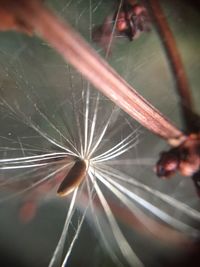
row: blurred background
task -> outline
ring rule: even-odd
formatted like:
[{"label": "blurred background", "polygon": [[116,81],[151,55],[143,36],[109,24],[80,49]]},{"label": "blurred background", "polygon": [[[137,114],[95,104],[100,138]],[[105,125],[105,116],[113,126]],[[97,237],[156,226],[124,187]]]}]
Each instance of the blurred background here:
[{"label": "blurred background", "polygon": [[[77,131],[73,114],[74,110],[70,106],[70,99],[72,90],[78,102],[83,91],[88,85],[78,73],[64,61],[60,55],[46,42],[36,37],[30,37],[21,33],[11,32],[0,32],[0,55],[0,135],[1,159],[25,156],[26,152],[25,147],[31,147],[45,152],[52,150],[52,144],[36,133],[27,122],[27,117],[53,138],[58,138],[35,107],[36,104],[43,113],[60,125],[65,121],[77,138]],[[40,267],[47,266],[51,258],[61,233],[69,203],[68,199],[59,199],[54,191],[46,191],[39,196],[37,213],[29,223],[23,223],[19,217],[19,211],[27,196],[20,195],[6,200],[7,192],[2,189],[0,203],[0,266]],[[111,53],[107,60],[112,67],[157,108],[168,117],[182,130],[183,124],[180,109],[180,102],[175,89],[175,82],[160,38],[152,22],[151,32],[140,34],[140,37],[132,42],[123,37],[114,37]],[[121,171],[156,190],[162,192],[199,211],[200,207],[199,201],[191,179],[176,175],[173,179],[167,180],[158,179],[153,171],[153,165],[157,160],[160,152],[168,148],[166,142],[153,135],[121,111],[113,123],[114,127],[119,126],[113,134],[108,135],[104,145],[108,143],[114,144],[129,132],[132,127],[139,129],[139,143],[124,156],[125,159],[134,159],[134,166],[125,162],[124,166],[115,166]],[[200,92],[199,88],[200,52],[200,13],[198,1],[166,1],[162,0],[162,7],[175,38],[181,55],[190,85],[196,111],[200,114]],[[199,266],[199,248],[197,242],[183,247],[151,236],[129,226],[129,222],[125,220],[118,221],[134,250],[145,266]],[[111,0],[52,0],[45,3],[61,17],[66,20],[105,58],[105,52],[99,45],[92,42],[91,37],[92,29],[96,26],[102,24],[106,16],[112,13],[116,7],[117,1]],[[102,266],[109,267],[117,265],[109,256],[106,250],[92,218],[92,214],[88,212],[70,258],[67,266]],[[1,170],[0,175],[1,182],[7,179],[23,179],[27,174],[15,169],[11,171]],[[101,104],[101,112],[104,119],[113,107],[112,103],[100,94]],[[165,205],[160,204],[158,198],[146,193],[145,198],[167,212]],[[66,97],[66,110],[61,120],[59,112],[55,112],[62,104]],[[77,221],[84,208],[83,203],[77,203],[77,209],[74,220]],[[174,209],[170,213],[180,220],[184,217],[179,210]],[[90,86],[94,92],[91,99],[95,98],[96,90]],[[103,214],[99,213],[102,223],[104,224]],[[114,197],[116,207],[121,205]],[[127,120],[127,125],[122,124]]]}]

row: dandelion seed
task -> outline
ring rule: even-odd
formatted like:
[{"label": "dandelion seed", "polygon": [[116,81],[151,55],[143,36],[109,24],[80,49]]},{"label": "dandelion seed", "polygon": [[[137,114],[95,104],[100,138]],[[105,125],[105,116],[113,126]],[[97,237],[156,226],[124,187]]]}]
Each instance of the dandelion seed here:
[{"label": "dandelion seed", "polygon": [[83,160],[76,160],[75,164],[74,165],[71,169],[67,175],[61,183],[57,191],[58,195],[61,196],[65,196],[69,194],[75,190],[75,188],[79,187],[80,184],[83,180],[85,178],[87,165],[85,161]]},{"label": "dandelion seed", "polygon": [[[50,267],[58,266],[67,264],[76,240],[80,233],[82,224],[90,209],[92,210],[93,218],[100,235],[109,254],[118,266],[143,266],[142,262],[137,255],[122,230],[116,216],[119,216],[112,204],[111,198],[112,194],[124,208],[130,218],[133,214],[143,230],[164,240],[169,236],[168,241],[178,243],[186,242],[188,237],[197,238],[200,233],[198,229],[173,216],[174,208],[180,211],[187,217],[194,221],[200,221],[200,214],[194,210],[174,199],[145,185],[116,168],[120,164],[129,166],[135,164],[135,160],[128,157],[127,161],[123,156],[132,151],[139,141],[139,130],[130,128],[130,124],[125,119],[120,127],[116,125],[116,118],[120,115],[119,110],[111,105],[107,111],[101,107],[104,102],[99,94],[93,93],[88,86],[81,89],[81,98],[72,92],[72,104],[76,126],[76,138],[64,136],[60,129],[42,110],[38,105],[34,104],[30,96],[25,96],[29,102],[33,106],[43,123],[47,123],[55,137],[53,137],[34,121],[32,117],[28,117],[19,107],[15,109],[8,104],[4,97],[2,101],[5,107],[23,119],[24,123],[30,127],[45,140],[63,151],[45,153],[37,155],[25,156],[32,148],[21,139],[13,144],[19,144],[19,151],[23,150],[24,156],[0,160],[0,169],[5,172],[14,170],[24,171],[23,175],[15,175],[13,179],[3,180],[0,188],[18,188],[17,193],[11,194],[11,197],[27,192],[33,192],[34,198],[50,188],[56,186],[58,195],[63,196],[70,200],[69,194],[73,193],[62,234],[50,263]],[[77,205],[79,206],[84,195],[86,198],[83,213],[78,222],[74,235],[69,244],[64,261],[62,256],[66,239],[70,230],[71,222],[74,218]],[[128,131],[126,136],[115,135],[125,126]],[[98,217],[99,204],[104,214]],[[116,143],[110,144],[111,136],[117,139]],[[149,196],[156,197],[159,202],[154,203]],[[102,217],[107,221],[107,226],[103,228]],[[104,112],[102,123],[98,122]],[[163,204],[167,209],[160,207],[159,203]],[[147,159],[146,166],[152,161]],[[64,137],[60,142],[58,136]],[[164,223],[157,222],[156,217]],[[39,152],[32,149],[34,153]],[[157,230],[162,229],[163,233]],[[47,183],[51,187],[46,187]],[[59,179],[54,178],[58,175]],[[103,184],[105,189],[101,188]]]}]

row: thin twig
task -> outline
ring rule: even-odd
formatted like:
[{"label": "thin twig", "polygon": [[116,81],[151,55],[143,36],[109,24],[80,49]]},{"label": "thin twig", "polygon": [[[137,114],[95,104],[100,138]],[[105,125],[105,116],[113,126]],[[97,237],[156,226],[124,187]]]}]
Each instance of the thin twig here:
[{"label": "thin twig", "polygon": [[144,126],[154,133],[165,139],[178,139],[182,141],[185,137],[183,133],[179,130],[170,122],[155,108],[140,95],[101,58],[80,35],[76,32],[65,22],[65,23],[55,16],[52,12],[42,5],[41,1],[11,0],[5,0],[0,3],[0,10],[6,8],[7,12],[11,12],[13,16],[17,17],[16,21],[21,20],[22,24],[34,29],[36,33],[46,40],[69,62],[74,66],[97,88],[126,112]]},{"label": "thin twig", "polygon": [[145,1],[152,12],[153,20],[154,18],[155,25],[163,43],[173,74],[174,78],[176,82],[176,89],[181,101],[181,108],[185,125],[186,130],[189,131],[195,132],[199,131],[199,126],[197,122],[200,118],[194,113],[193,108],[193,103],[192,98],[191,91],[185,70],[181,58],[181,56],[177,47],[176,41],[172,32],[169,26],[166,18],[162,10],[162,8],[158,0],[149,0]]}]

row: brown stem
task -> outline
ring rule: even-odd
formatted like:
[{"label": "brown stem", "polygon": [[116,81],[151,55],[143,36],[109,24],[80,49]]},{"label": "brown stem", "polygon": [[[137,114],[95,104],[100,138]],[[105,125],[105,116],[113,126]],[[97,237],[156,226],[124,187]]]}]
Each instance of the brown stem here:
[{"label": "brown stem", "polygon": [[145,127],[154,133],[165,139],[185,139],[183,133],[179,130],[170,122],[155,108],[149,103],[133,88],[108,65],[89,45],[86,41],[65,22],[65,23],[58,18],[38,1],[14,0],[5,0],[0,3],[3,8],[6,6],[8,12],[10,12],[25,24],[32,28],[42,37],[46,40],[69,62],[76,68],[96,87],[116,104]]},{"label": "brown stem", "polygon": [[152,15],[157,29],[162,41],[170,63],[177,86],[176,87],[177,93],[179,94],[181,102],[181,107],[185,125],[187,130],[197,132],[199,127],[196,122],[199,120],[193,111],[193,105],[190,87],[188,81],[179,51],[178,50],[174,36],[169,26],[166,18],[162,10],[159,0],[148,0],[149,7],[152,12]]}]

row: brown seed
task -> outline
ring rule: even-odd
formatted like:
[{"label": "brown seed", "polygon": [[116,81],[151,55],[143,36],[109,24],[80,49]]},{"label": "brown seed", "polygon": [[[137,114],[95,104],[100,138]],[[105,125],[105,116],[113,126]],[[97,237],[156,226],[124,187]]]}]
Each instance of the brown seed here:
[{"label": "brown seed", "polygon": [[87,163],[83,160],[80,159],[76,161],[74,165],[65,177],[61,183],[57,191],[57,194],[60,196],[66,196],[72,192],[78,187],[85,177],[87,168]]}]

